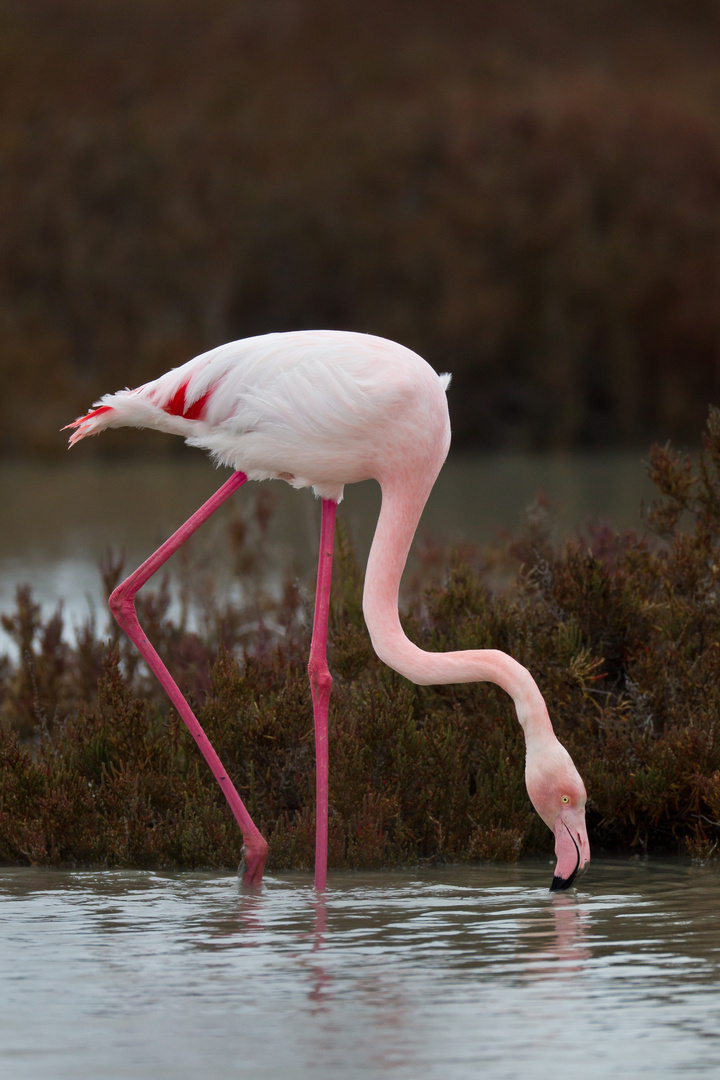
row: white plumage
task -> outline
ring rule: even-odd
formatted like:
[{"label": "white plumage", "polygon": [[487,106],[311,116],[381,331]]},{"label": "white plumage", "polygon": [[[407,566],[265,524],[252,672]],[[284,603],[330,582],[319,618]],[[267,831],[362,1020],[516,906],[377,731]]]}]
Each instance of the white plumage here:
[{"label": "white plumage", "polygon": [[436,472],[439,449],[443,461],[450,444],[450,426],[445,397],[450,375],[438,375],[420,356],[401,345],[375,336],[341,331],[298,331],[253,337],[222,345],[137,388],[103,396],[86,416],[76,421],[71,443],[107,428],[122,426],[150,427],[185,437],[186,443],[209,450],[217,462],[243,471],[251,481],[282,477],[297,488],[312,486],[318,496],[340,502],[344,484],[375,477],[381,482],[390,461],[395,474],[423,459],[428,448]]}]

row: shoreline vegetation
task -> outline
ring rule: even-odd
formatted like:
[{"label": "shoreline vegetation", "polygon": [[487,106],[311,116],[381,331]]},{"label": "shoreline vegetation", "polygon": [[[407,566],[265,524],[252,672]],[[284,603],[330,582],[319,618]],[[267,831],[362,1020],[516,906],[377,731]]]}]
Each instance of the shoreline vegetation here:
[{"label": "shoreline vegetation", "polygon": [[[66,447],[57,430],[105,392],[140,384],[222,342],[267,331],[324,327],[375,333],[404,343],[454,378],[450,391],[455,446],[525,450],[647,445],[655,439],[687,441],[702,427],[706,402],[720,400],[720,212],[720,9],[708,0],[396,0],[26,0],[0,4],[0,355],[5,391],[0,400],[0,454],[60,456]],[[173,453],[174,441],[140,432],[109,434],[87,454]]]},{"label": "shoreline vegetation", "polygon": [[[682,853],[701,860],[713,857],[720,841],[720,410],[711,408],[700,455],[692,458],[668,445],[652,447],[649,468],[658,496],[646,512],[648,536],[597,525],[553,548],[548,510],[540,502],[529,509],[522,531],[501,545],[451,551],[420,543],[417,569],[406,575],[402,599],[407,635],[429,650],[495,647],[510,653],[532,672],[545,696],[557,734],[569,749],[588,788],[588,832],[595,852]],[[72,645],[63,639],[61,612],[43,621],[27,587],[2,623],[17,645],[20,659],[0,658],[0,863],[54,866],[229,867],[239,864],[241,835],[196,747],[161,690],[117,627],[102,641],[90,620]],[[529,805],[523,782],[524,745],[510,698],[490,683],[417,687],[379,663],[371,648],[361,613],[362,574],[346,534],[338,530],[328,659],[334,680],[330,709],[330,867],[368,868],[404,864],[504,860],[551,851],[553,838]],[[272,595],[262,586],[269,507],[260,484],[254,516],[232,520],[227,541],[245,602],[232,606],[204,586],[208,576],[186,564],[180,617],[169,618],[170,579],[137,597],[141,623],[184,691],[270,846],[269,869],[310,868],[314,855],[314,749],[311,699],[306,672],[314,584],[287,579]],[[101,570],[108,593],[124,571],[110,556]]]}]

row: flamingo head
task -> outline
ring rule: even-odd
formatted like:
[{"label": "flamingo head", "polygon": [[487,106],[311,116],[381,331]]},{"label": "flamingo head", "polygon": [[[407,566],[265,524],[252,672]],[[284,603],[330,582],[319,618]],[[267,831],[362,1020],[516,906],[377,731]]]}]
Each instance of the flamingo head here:
[{"label": "flamingo head", "polygon": [[526,786],[533,806],[554,834],[557,863],[551,887],[551,891],[567,889],[591,859],[585,819],[586,790],[582,780],[569,754],[559,741],[555,740],[551,745],[528,753],[526,764]]}]

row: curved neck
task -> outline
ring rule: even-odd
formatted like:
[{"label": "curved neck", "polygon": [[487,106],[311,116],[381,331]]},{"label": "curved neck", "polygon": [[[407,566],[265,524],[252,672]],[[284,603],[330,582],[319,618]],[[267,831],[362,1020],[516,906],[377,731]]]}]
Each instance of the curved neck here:
[{"label": "curved neck", "polygon": [[499,686],[513,698],[519,721],[524,729],[526,740],[555,737],[543,697],[530,673],[508,654],[492,649],[456,651],[440,653],[427,652],[410,642],[401,627],[398,610],[399,585],[411,543],[434,478],[428,484],[382,484],[382,505],[367,565],[363,599],[363,611],[374,649],[381,660],[413,682],[423,685],[478,681],[489,681]]}]

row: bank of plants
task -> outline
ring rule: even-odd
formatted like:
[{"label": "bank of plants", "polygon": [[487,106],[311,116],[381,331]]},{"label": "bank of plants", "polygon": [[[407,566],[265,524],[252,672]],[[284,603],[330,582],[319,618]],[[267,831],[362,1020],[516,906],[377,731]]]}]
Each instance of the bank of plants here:
[{"label": "bank of plants", "polygon": [[[508,651],[533,672],[546,698],[555,727],[587,781],[589,833],[594,850],[714,855],[720,838],[720,410],[711,410],[700,455],[688,456],[668,446],[652,448],[649,469],[657,491],[643,536],[595,524],[559,547],[552,545],[549,515],[541,503],[532,508],[519,535],[483,550],[445,551],[421,542],[416,566],[407,576],[403,605],[406,633],[429,651],[491,647]],[[45,619],[27,587],[2,624],[15,640],[18,657],[0,660],[0,861],[16,865],[233,866],[239,861],[241,836],[208,769],[170,704],[119,631],[99,632],[91,620],[68,642],[60,611]],[[523,782],[524,742],[509,697],[488,683],[417,687],[382,665],[372,652],[361,614],[362,573],[344,530],[338,530],[329,659],[334,681],[331,705],[330,865],[352,867],[514,858],[527,853],[551,853],[553,838],[529,805]],[[312,708],[306,673],[312,610],[313,582],[276,579],[265,588],[267,507],[260,488],[256,514],[231,525],[222,557],[233,554],[233,588],[213,591],[205,574],[185,573],[181,603],[173,605],[170,579],[138,596],[141,621],[183,689],[270,845],[270,868],[310,867],[314,848],[314,755]],[[120,577],[122,565],[109,559],[102,572],[109,591]]]},{"label": "bank of plants", "polygon": [[[383,0],[31,0],[0,4],[0,239],[0,453],[64,454],[57,430],[103,393],[148,381],[209,347],[251,334],[311,327],[364,330],[400,341],[455,376],[451,396],[455,443],[532,448],[648,443],[662,434],[692,439],[704,420],[704,402],[718,399],[717,341],[720,334],[720,109],[718,55],[720,8],[709,0],[533,0],[389,3]],[[88,446],[83,453],[161,452],[156,433],[121,433]]]}]

